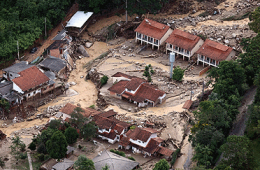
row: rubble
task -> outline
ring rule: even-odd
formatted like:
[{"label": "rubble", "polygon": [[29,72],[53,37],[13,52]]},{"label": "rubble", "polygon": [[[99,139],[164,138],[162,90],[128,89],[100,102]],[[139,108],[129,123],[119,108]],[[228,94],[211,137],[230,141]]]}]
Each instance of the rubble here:
[{"label": "rubble", "polygon": [[6,138],[6,134],[4,134],[0,129],[0,141],[5,139]]},{"label": "rubble", "polygon": [[86,50],[83,45],[81,45],[79,46],[77,51],[85,57],[89,57],[89,56]]}]

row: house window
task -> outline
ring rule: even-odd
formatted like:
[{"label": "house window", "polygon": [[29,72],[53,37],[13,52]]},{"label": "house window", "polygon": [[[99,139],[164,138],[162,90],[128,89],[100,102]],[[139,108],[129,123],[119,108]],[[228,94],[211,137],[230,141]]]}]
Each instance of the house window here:
[{"label": "house window", "polygon": [[11,77],[14,75],[10,74]]},{"label": "house window", "polygon": [[204,56],[202,55],[201,54],[200,59],[203,60]]},{"label": "house window", "polygon": [[178,47],[176,45],[175,50],[178,50]]},{"label": "house window", "polygon": [[159,45],[158,44],[158,40],[155,40],[155,44]]},{"label": "house window", "polygon": [[137,37],[140,38],[141,38],[141,33],[137,33]]},{"label": "house window", "polygon": [[187,52],[188,56],[190,53],[188,50]]},{"label": "house window", "polygon": [[170,44],[170,48],[172,48],[172,44]]},{"label": "house window", "polygon": [[35,91],[32,93],[35,94],[37,92]]},{"label": "house window", "polygon": [[115,94],[119,97],[122,95],[119,94]]},{"label": "house window", "polygon": [[30,92],[28,95],[29,98],[30,94]]}]

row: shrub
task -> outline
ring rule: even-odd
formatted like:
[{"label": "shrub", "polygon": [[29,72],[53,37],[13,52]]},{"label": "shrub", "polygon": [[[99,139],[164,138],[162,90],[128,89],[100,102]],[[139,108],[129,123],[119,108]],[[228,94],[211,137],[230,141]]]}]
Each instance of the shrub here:
[{"label": "shrub", "polygon": [[178,65],[173,71],[172,79],[174,79],[172,80],[182,81],[184,75],[184,71],[186,70],[181,69]]},{"label": "shrub", "polygon": [[44,144],[42,143],[38,146],[37,151],[39,153],[41,153],[46,154],[47,152],[47,150]]},{"label": "shrub", "polygon": [[5,162],[4,162],[2,157],[0,157],[0,167],[4,168],[3,167],[5,166]]},{"label": "shrub", "polygon": [[75,143],[76,142],[78,137],[79,137],[79,134],[78,134],[76,129],[72,127],[70,127],[66,129],[64,134],[68,143],[71,144]]},{"label": "shrub", "polygon": [[26,145],[23,143],[21,143],[20,146],[20,151],[23,152],[25,151]]},{"label": "shrub", "polygon": [[134,161],[136,160],[134,158],[130,156],[130,157],[127,158]]},{"label": "shrub", "polygon": [[19,155],[20,159],[26,159],[27,157],[27,153],[26,152],[24,153],[20,153]]},{"label": "shrub", "polygon": [[77,146],[79,147],[77,148],[82,149],[82,146],[80,145]]},{"label": "shrub", "polygon": [[137,127],[133,125],[133,126],[130,127],[130,129],[135,129]]},{"label": "shrub", "polygon": [[34,151],[36,149],[36,145],[35,142],[31,142],[29,146],[27,147],[31,150]]},{"label": "shrub", "polygon": [[101,80],[101,86],[105,85],[107,82],[109,78],[105,75],[101,78],[100,82]]},{"label": "shrub", "polygon": [[113,149],[111,149],[110,152],[112,152],[121,156],[125,157],[125,153],[122,151],[117,151]]},{"label": "shrub", "polygon": [[171,166],[173,166],[175,162],[180,151],[180,149],[178,149],[173,153],[171,162]]},{"label": "shrub", "polygon": [[38,157],[39,161],[43,162],[45,159],[45,155],[42,153],[38,155]]},{"label": "shrub", "polygon": [[91,105],[91,106],[88,107],[94,109],[95,109],[95,105]]}]

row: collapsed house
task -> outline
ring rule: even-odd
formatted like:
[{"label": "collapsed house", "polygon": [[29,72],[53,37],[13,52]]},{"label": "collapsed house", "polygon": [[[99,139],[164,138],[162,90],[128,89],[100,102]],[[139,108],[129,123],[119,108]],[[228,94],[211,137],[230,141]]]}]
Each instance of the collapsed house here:
[{"label": "collapsed house", "polygon": [[141,153],[148,156],[157,155],[163,155],[169,157],[172,155],[173,151],[162,146],[161,147],[161,143],[164,141],[160,138],[158,137],[157,136],[158,131],[150,128],[140,128],[136,127],[135,129],[132,129],[127,132],[121,139],[119,143],[118,148],[123,149],[123,148],[127,150],[132,149],[133,154],[134,153]]},{"label": "collapsed house", "polygon": [[171,30],[169,26],[157,22],[150,19],[144,19],[139,26],[135,29],[136,35],[136,42],[141,42],[141,46],[144,43],[149,44],[153,47],[151,48],[154,49],[154,46],[158,48],[159,50],[159,48],[169,36],[172,32],[172,28]]},{"label": "collapsed house", "polygon": [[110,91],[110,95],[111,95],[118,98],[132,102],[138,106],[138,107],[155,106],[158,104],[160,104],[166,100],[166,93],[158,89],[151,85],[145,80],[134,76],[130,76],[120,72],[118,72],[112,76],[114,85],[108,89]]},{"label": "collapsed house", "polygon": [[166,40],[166,55],[168,51],[176,53],[179,55],[183,56],[183,61],[186,56],[190,61],[190,59],[197,50],[201,47],[204,42],[201,38],[195,35],[176,29],[174,29],[174,30],[171,34]]},{"label": "collapsed house", "polygon": [[197,52],[196,51],[197,57],[197,63],[198,65],[200,61],[201,62],[203,63],[203,67],[206,63],[209,67],[210,66],[218,67],[221,61],[227,60],[228,61],[232,60],[235,56],[235,52],[232,48],[221,44],[211,40],[207,39]]}]

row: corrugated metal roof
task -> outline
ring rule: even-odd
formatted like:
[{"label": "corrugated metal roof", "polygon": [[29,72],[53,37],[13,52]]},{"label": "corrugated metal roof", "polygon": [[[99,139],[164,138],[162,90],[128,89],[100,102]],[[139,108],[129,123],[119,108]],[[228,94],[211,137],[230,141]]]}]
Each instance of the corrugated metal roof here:
[{"label": "corrugated metal roof", "polygon": [[93,12],[89,12],[85,13],[84,11],[77,11],[67,23],[66,27],[72,27],[81,28],[84,24],[93,14]]}]

